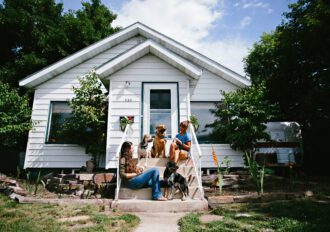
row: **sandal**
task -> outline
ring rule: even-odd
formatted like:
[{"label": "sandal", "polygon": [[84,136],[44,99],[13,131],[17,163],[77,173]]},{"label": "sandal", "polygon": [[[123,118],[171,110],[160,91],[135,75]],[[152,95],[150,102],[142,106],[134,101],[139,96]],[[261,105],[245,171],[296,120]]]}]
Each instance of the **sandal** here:
[{"label": "sandal", "polygon": [[161,198],[155,199],[153,200],[160,201],[168,201],[166,200],[168,199],[163,196],[159,197]]}]

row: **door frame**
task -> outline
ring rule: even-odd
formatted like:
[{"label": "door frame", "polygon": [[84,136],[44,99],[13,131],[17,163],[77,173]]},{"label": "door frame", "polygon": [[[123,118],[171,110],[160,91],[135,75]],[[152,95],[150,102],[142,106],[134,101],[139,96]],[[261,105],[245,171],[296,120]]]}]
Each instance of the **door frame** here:
[{"label": "door frame", "polygon": [[[179,120],[180,116],[179,101],[180,103],[179,95],[179,91],[178,82],[142,82],[141,103],[141,117],[140,140],[141,138],[142,140],[144,132],[148,130],[149,123],[148,125],[148,119],[150,111],[149,104],[145,102],[145,96],[147,90],[150,97],[150,90],[153,89],[171,89],[171,108],[172,108],[172,105],[176,106],[176,111],[173,109],[171,109],[171,115],[172,133],[171,135],[173,139],[178,132]],[[173,89],[173,94],[172,92]]]}]

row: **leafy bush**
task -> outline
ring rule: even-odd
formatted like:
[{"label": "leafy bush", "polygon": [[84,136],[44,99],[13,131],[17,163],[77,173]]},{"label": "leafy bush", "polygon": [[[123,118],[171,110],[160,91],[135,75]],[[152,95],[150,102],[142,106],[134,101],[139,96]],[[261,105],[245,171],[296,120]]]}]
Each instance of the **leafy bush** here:
[{"label": "leafy bush", "polygon": [[69,137],[74,139],[73,142],[86,147],[86,154],[92,154],[97,166],[99,156],[105,153],[106,144],[107,106],[107,99],[106,95],[102,89],[102,83],[98,78],[94,69],[79,79],[80,86],[73,88],[75,96],[70,102],[70,106],[72,109],[72,116],[66,120],[64,127],[64,133]]},{"label": "leafy bush", "polygon": [[24,135],[32,128],[33,124],[31,117],[32,110],[29,104],[29,99],[28,95],[19,96],[20,95],[17,89],[13,89],[7,84],[5,84],[0,81],[0,143],[0,147],[13,147],[17,146]]}]

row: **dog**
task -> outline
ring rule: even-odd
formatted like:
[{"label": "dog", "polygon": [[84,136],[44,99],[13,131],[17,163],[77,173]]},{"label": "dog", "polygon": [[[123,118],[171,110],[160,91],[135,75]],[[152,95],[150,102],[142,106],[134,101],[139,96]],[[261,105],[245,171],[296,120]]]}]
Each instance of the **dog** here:
[{"label": "dog", "polygon": [[139,161],[142,158],[150,158],[151,154],[152,145],[153,139],[150,134],[145,134],[143,137],[143,138],[138,147],[138,155]]},{"label": "dog", "polygon": [[154,137],[153,146],[151,152],[151,156],[154,158],[158,158],[160,157],[165,158],[165,147],[166,141],[165,137],[166,127],[164,124],[161,124],[156,127],[155,139]]},{"label": "dog", "polygon": [[174,190],[178,189],[182,196],[181,200],[182,198],[183,202],[189,195],[189,189],[187,181],[181,174],[177,173],[177,169],[179,168],[175,162],[171,161],[169,161],[166,166],[163,177],[164,177],[165,189],[165,191],[164,196],[171,200],[173,199]]}]

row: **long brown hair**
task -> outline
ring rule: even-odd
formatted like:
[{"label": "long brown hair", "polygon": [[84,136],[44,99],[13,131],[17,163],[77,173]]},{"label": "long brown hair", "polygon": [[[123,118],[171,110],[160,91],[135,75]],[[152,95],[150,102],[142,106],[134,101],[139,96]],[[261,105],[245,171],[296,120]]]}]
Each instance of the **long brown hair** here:
[{"label": "long brown hair", "polygon": [[136,165],[135,160],[134,162],[132,155],[134,155],[130,153],[131,146],[133,146],[133,143],[128,141],[126,141],[122,144],[121,151],[121,158],[125,158],[125,172],[128,173],[132,173],[136,172]]}]

